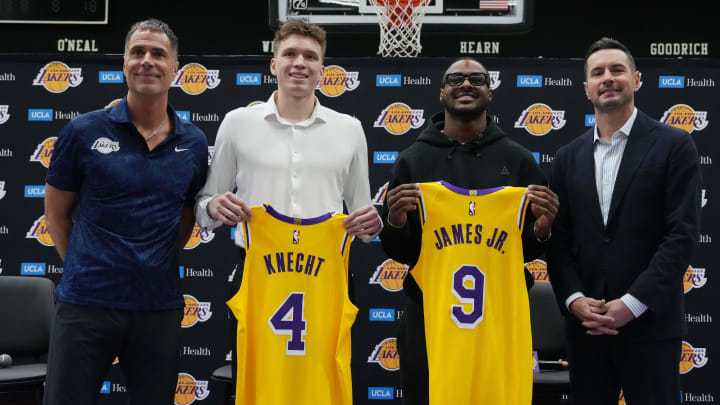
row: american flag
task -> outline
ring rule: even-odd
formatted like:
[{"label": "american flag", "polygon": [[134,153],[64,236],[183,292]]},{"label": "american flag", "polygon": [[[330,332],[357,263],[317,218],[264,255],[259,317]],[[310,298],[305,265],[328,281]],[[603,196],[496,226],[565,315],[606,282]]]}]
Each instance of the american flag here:
[{"label": "american flag", "polygon": [[479,0],[479,10],[508,10],[509,7],[508,0]]}]

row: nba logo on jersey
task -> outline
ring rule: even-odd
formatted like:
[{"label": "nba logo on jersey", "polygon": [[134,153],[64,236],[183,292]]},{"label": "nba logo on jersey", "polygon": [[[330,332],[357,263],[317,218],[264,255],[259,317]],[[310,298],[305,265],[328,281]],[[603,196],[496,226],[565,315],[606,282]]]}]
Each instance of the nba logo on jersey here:
[{"label": "nba logo on jersey", "polygon": [[293,230],[293,241],[292,243],[296,245],[297,244],[299,244],[299,230]]},{"label": "nba logo on jersey", "polygon": [[475,201],[471,201],[470,203],[469,201],[469,209],[468,214],[469,216],[473,216],[475,215],[475,211],[476,205]]}]

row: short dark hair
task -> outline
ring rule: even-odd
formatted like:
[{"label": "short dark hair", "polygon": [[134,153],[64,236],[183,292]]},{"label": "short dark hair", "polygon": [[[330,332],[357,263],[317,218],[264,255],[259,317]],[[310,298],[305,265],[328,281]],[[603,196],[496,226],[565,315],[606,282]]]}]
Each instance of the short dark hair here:
[{"label": "short dark hair", "polygon": [[584,73],[587,78],[587,69],[588,65],[587,62],[590,56],[594,53],[601,50],[608,49],[617,49],[623,51],[626,55],[630,67],[633,72],[636,71],[636,65],[634,59],[629,50],[626,46],[619,41],[608,37],[604,37],[599,40],[593,43],[588,49],[585,55],[584,62]]},{"label": "short dark hair", "polygon": [[297,19],[289,19],[279,27],[274,36],[273,45],[274,52],[276,53],[279,48],[280,42],[290,35],[298,35],[312,38],[313,39],[318,42],[321,48],[321,59],[324,58],[327,43],[325,30],[320,26]]},{"label": "short dark hair", "polygon": [[132,25],[127,34],[126,34],[124,51],[127,51],[128,49],[130,39],[135,32],[142,31],[148,31],[164,33],[168,38],[176,60],[177,60],[178,54],[179,40],[168,24],[160,20],[151,17],[150,19],[138,22]]},{"label": "short dark hair", "polygon": [[487,68],[480,62],[476,59],[472,57],[468,57],[466,56],[464,57],[459,57],[454,60],[446,69],[442,75],[441,82],[440,80],[441,86],[442,87],[444,87],[446,83],[445,84],[446,77],[450,68],[450,67],[459,62],[464,61],[469,61],[478,63],[487,73]]}]

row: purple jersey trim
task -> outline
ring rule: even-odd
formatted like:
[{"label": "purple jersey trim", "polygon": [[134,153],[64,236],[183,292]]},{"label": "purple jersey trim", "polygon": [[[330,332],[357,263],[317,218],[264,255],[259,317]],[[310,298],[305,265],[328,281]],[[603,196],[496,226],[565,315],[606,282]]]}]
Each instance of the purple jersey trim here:
[{"label": "purple jersey trim", "polygon": [[325,221],[332,217],[334,214],[333,212],[327,213],[317,217],[304,219],[290,217],[282,214],[278,212],[268,204],[263,204],[264,208],[270,215],[279,220],[290,224],[299,225],[312,225],[320,223]]},{"label": "purple jersey trim", "polygon": [[504,189],[506,187],[499,187],[483,189],[466,189],[455,186],[445,181],[440,181],[439,183],[448,189],[456,193],[464,195],[480,196],[490,194],[497,191]]}]

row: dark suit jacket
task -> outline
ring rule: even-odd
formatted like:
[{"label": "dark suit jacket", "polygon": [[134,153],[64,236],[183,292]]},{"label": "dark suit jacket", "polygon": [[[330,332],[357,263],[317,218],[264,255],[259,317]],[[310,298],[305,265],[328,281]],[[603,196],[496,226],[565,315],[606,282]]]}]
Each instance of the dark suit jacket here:
[{"label": "dark suit jacket", "polygon": [[[559,305],[566,314],[565,300],[574,292],[579,291],[592,298],[611,300],[629,293],[647,306],[649,310],[620,329],[620,335],[631,340],[640,340],[679,337],[685,333],[682,278],[688,266],[699,235],[700,172],[696,148],[689,133],[658,122],[639,111],[630,133],[615,183],[607,224],[603,223],[596,186],[593,152],[593,129],[589,130],[559,150],[554,160],[551,188],[560,198],[560,209],[553,228],[552,243],[548,253],[548,271]],[[568,323],[573,327],[583,328],[574,316],[570,315]]]}]

